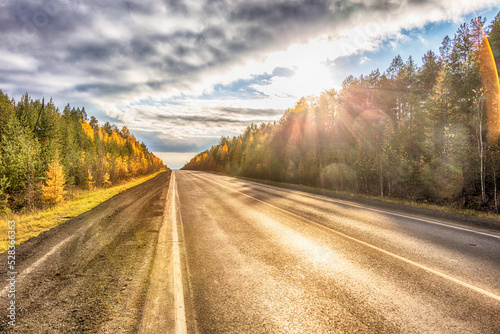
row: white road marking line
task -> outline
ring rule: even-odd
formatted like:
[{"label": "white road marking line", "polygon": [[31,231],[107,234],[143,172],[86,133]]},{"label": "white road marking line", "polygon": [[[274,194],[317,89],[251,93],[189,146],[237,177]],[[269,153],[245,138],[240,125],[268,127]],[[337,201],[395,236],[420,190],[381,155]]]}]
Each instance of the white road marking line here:
[{"label": "white road marking line", "polygon": [[176,195],[176,189],[175,172],[172,170],[172,197],[171,195],[172,203],[172,218],[173,260],[174,296],[175,318],[175,333],[181,334],[187,333],[185,309],[182,276],[180,258],[179,241],[177,227]]},{"label": "white road marking line", "polygon": [[408,259],[358,239],[318,223],[289,211],[281,208],[235,189],[200,175],[191,172],[190,174],[216,184],[223,187],[239,193],[245,196],[290,215],[310,223],[328,231],[378,251],[428,272],[436,275],[486,296],[490,297],[500,302],[500,296],[496,295],[492,293],[448,275],[435,270],[431,268]]},{"label": "white road marking line", "polygon": [[[432,224],[469,232],[499,239],[500,239],[500,235],[496,235],[467,228],[454,225],[447,224],[442,222],[430,219],[417,217],[417,216],[408,215],[385,210],[377,209],[369,206],[365,206],[342,200],[334,199],[327,197],[314,195],[292,189],[281,189],[278,187],[273,187],[262,183],[262,186],[270,189],[283,191],[286,192],[290,192],[311,198],[315,198],[321,200],[333,203],[341,204],[358,208],[365,210],[377,212],[387,214],[394,216],[415,220]],[[255,181],[249,181],[252,182],[257,182]]]}]

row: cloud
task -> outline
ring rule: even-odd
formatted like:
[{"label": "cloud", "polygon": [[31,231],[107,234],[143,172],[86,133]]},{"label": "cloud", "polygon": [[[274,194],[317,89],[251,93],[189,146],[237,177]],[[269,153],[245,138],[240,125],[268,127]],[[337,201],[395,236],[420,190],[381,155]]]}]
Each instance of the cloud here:
[{"label": "cloud", "polygon": [[365,56],[361,57],[361,58],[359,62],[359,64],[362,64],[373,61],[368,57]]},{"label": "cloud", "polygon": [[259,115],[271,117],[280,116],[283,114],[284,110],[282,109],[263,109],[241,108],[222,107],[218,109],[222,112],[235,115],[244,115],[259,116]]},{"label": "cloud", "polygon": [[292,106],[301,95],[315,94],[337,85],[328,64],[339,58],[375,50],[382,41],[391,41],[396,45],[405,37],[401,30],[423,27],[425,23],[459,19],[465,13],[496,4],[495,0],[464,1],[424,0],[395,1],[391,0],[303,0],[283,1],[214,0],[196,1],[170,0],[45,0],[3,0],[0,4],[0,61],[4,65],[0,68],[1,88],[10,95],[18,96],[26,91],[35,96],[52,96],[57,104],[84,103],[92,106],[107,119],[136,128],[142,139],[162,152],[187,150],[191,152],[206,147],[219,135],[236,133],[250,123],[277,120],[284,109]]},{"label": "cloud", "polygon": [[146,131],[140,128],[129,127],[129,129],[133,132],[135,136],[148,143],[148,147],[151,151],[164,152],[200,152],[218,143],[220,136],[184,136],[171,133],[167,133],[160,131]]}]

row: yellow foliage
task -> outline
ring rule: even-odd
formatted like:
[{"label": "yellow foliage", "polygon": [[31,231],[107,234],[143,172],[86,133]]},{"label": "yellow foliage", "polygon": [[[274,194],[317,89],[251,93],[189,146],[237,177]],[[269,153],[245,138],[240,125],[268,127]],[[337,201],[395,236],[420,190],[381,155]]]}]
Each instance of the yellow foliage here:
[{"label": "yellow foliage", "polygon": [[129,162],[129,171],[132,175],[136,175],[139,167],[139,162],[135,159],[131,159]]},{"label": "yellow foliage", "polygon": [[89,123],[80,121],[82,128],[86,135],[92,139],[93,141],[94,139],[94,130],[90,125]]},{"label": "yellow foliage", "polygon": [[111,184],[110,179],[110,174],[107,172],[105,172],[104,175],[104,185],[107,189]]},{"label": "yellow foliage", "polygon": [[42,185],[43,196],[43,200],[47,203],[55,204],[63,201],[63,197],[65,192],[64,187],[65,181],[63,169],[60,163],[58,155],[56,155],[55,159],[49,166],[47,173],[46,185]]},{"label": "yellow foliage", "polygon": [[122,157],[118,157],[115,161],[115,172],[118,176],[120,178],[124,178],[128,172],[128,162],[126,158]]},{"label": "yellow foliage", "polygon": [[100,140],[103,141],[104,141],[104,133],[105,133],[103,129],[100,127],[99,126],[98,135]]},{"label": "yellow foliage", "polygon": [[114,142],[122,146],[123,146],[125,141],[124,140],[117,132],[113,131],[110,136],[109,140]]},{"label": "yellow foliage", "polygon": [[291,111],[294,113],[300,113],[304,111],[308,108],[308,103],[306,98],[304,97],[302,97],[296,104],[294,108]]},{"label": "yellow foliage", "polygon": [[225,159],[226,155],[227,155],[228,149],[226,142],[223,146],[219,146],[218,151],[218,153],[221,159]]},{"label": "yellow foliage", "polygon": [[92,173],[91,174],[90,169],[87,174],[87,188],[93,190],[91,189],[95,189],[94,188],[95,181],[94,181]]}]

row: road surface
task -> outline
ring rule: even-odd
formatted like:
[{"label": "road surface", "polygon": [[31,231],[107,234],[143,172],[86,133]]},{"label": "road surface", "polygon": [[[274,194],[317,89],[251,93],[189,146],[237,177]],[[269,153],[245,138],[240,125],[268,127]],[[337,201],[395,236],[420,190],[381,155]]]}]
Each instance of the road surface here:
[{"label": "road surface", "polygon": [[[479,224],[452,216],[439,217],[398,206],[331,198],[219,175],[194,171],[175,171],[172,176],[165,174],[118,196],[87,214],[65,223],[40,240],[35,239],[18,248],[27,260],[20,260],[24,270],[50,251],[50,255],[18,282],[20,303],[24,306],[18,314],[20,329],[37,332],[91,331],[98,332],[185,333],[500,333],[500,230],[495,223]],[[74,236],[71,241],[53,250],[68,235]]]}]

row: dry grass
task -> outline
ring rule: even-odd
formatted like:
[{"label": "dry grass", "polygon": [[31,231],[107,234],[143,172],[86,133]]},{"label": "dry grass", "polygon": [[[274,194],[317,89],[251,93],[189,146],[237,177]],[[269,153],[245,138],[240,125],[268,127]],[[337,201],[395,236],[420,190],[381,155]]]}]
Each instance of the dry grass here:
[{"label": "dry grass", "polygon": [[8,225],[8,221],[16,221],[16,245],[17,245],[31,238],[35,237],[41,233],[57,226],[69,218],[77,216],[89,210],[123,191],[146,181],[158,175],[161,171],[150,175],[130,180],[123,184],[104,189],[99,189],[92,191],[81,192],[75,195],[72,199],[57,205],[49,209],[36,211],[37,212],[19,214],[11,213],[1,217],[0,234],[0,253],[5,252],[7,248],[8,234],[7,235]]}]

